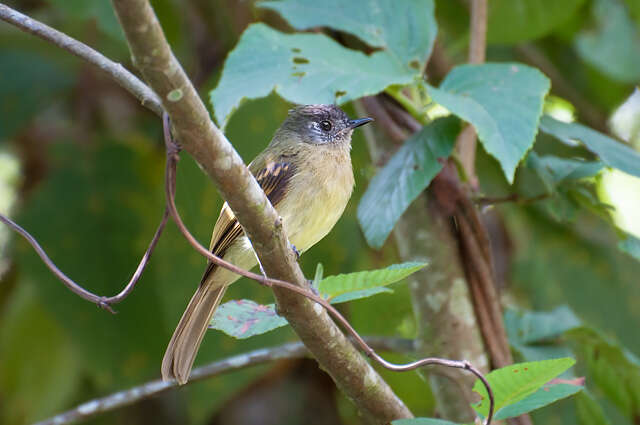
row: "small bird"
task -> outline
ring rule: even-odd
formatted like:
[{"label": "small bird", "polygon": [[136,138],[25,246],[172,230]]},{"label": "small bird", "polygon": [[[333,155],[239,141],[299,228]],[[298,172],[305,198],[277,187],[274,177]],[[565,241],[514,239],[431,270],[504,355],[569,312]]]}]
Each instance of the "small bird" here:
[{"label": "small bird", "polygon": [[[342,214],[352,193],[354,180],[350,154],[353,129],[372,121],[372,118],[351,119],[336,105],[304,105],[290,110],[287,118],[276,132],[269,145],[249,165],[250,170],[281,217],[286,234],[298,253],[303,253],[324,237],[333,227]],[[197,290],[191,299],[169,343],[162,362],[162,376],[165,381],[175,379],[180,385],[187,382],[198,350],[212,317],[228,286],[241,277],[209,262]],[[244,269],[252,269],[258,262],[249,240],[226,202],[222,208],[214,228],[210,248],[212,253]]]}]

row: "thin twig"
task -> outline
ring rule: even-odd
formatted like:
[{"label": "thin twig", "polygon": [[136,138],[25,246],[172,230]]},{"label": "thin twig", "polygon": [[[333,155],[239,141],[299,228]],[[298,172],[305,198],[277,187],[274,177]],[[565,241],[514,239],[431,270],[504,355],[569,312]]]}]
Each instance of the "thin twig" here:
[{"label": "thin twig", "polygon": [[[470,29],[470,40],[468,58],[468,62],[474,64],[479,64],[485,62],[486,52],[486,44],[487,22],[488,9],[487,0],[471,0],[471,6]],[[461,162],[468,177],[470,185],[474,189],[478,187],[478,180],[475,171],[475,163],[477,139],[475,130],[471,125],[467,125],[459,135],[457,139],[456,144],[460,157]]]},{"label": "thin twig", "polygon": [[[144,384],[85,402],[67,411],[39,422],[34,425],[64,425],[86,420],[101,414],[131,405],[153,396],[156,396],[169,390],[180,387],[175,381],[167,382],[160,380],[154,380]],[[194,369],[187,384],[211,378],[223,374],[261,364],[280,360],[301,358],[307,356],[309,352],[302,342],[293,342],[274,347],[259,349],[225,358]],[[410,354],[413,350],[413,340],[399,338],[377,337],[364,337],[370,345],[382,350]]]},{"label": "thin twig", "polygon": [[175,205],[176,168],[179,157],[179,148],[173,140],[171,135],[168,115],[164,114],[163,119],[167,156],[165,186],[169,211],[180,231],[190,244],[202,255],[215,264],[240,275],[254,280],[263,285],[270,287],[279,287],[287,289],[303,296],[319,304],[343,327],[365,354],[386,369],[398,372],[409,371],[428,365],[438,365],[466,370],[470,372],[483,382],[489,396],[489,413],[484,424],[489,425],[493,416],[494,400],[492,391],[488,382],[481,372],[465,360],[459,361],[436,358],[426,358],[406,364],[395,364],[387,361],[377,354],[364,340],[344,317],[325,299],[304,288],[291,283],[243,270],[215,255],[197,241],[183,223]]},{"label": "thin twig", "polygon": [[169,213],[166,207],[162,218],[151,241],[136,270],[129,281],[121,292],[114,296],[106,297],[97,295],[85,289],[71,279],[61,271],[49,257],[36,239],[20,226],[4,215],[0,214],[0,220],[13,230],[22,236],[34,249],[45,264],[58,279],[73,292],[82,298],[89,301],[110,312],[116,314],[111,306],[122,301],[131,293],[146,267],[158,241],[166,224]]},{"label": "thin twig", "polygon": [[158,115],[162,114],[163,108],[157,95],[139,79],[120,64],[110,60],[100,53],[79,41],[73,38],[0,3],[0,19],[9,23],[26,32],[30,33],[63,49],[88,62],[107,74],[125,89],[138,98],[142,105],[150,109]]}]

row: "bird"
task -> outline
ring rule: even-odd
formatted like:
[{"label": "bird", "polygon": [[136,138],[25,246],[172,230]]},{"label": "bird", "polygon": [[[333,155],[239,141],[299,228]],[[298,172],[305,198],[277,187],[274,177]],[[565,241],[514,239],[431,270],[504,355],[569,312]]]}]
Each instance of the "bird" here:
[{"label": "bird", "polygon": [[[370,122],[372,118],[350,119],[342,109],[335,105],[300,105],[292,108],[266,148],[249,164],[249,169],[282,219],[283,227],[295,252],[299,255],[305,252],[329,233],[343,213],[353,191],[354,179],[350,153],[351,149],[351,139],[354,129]],[[239,279],[239,275],[209,262],[197,289],[186,308],[170,340],[162,361],[161,372],[164,381],[176,380],[180,385],[187,383],[197,353],[216,309],[229,285]],[[241,268],[248,270],[256,266],[258,261],[251,244],[228,204],[224,203],[214,227],[210,247],[211,253]]]}]

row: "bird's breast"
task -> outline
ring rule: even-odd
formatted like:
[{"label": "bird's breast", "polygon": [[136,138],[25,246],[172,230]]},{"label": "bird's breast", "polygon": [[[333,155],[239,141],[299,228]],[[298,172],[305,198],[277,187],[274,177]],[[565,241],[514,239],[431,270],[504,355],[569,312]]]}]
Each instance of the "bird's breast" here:
[{"label": "bird's breast", "polygon": [[315,152],[305,157],[297,167],[298,172],[295,177],[291,179],[288,195],[282,200],[277,209],[283,219],[283,224],[290,241],[300,252],[304,252],[320,240],[330,231],[341,216],[353,191],[354,181],[349,150],[333,150]]}]

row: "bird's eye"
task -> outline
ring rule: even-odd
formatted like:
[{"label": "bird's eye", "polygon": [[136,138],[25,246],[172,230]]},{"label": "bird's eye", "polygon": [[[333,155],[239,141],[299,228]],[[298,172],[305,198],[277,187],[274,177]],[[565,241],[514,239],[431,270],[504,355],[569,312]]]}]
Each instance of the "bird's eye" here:
[{"label": "bird's eye", "polygon": [[325,121],[321,121],[320,124],[321,129],[326,132],[330,131],[332,128],[332,123],[326,120]]}]

